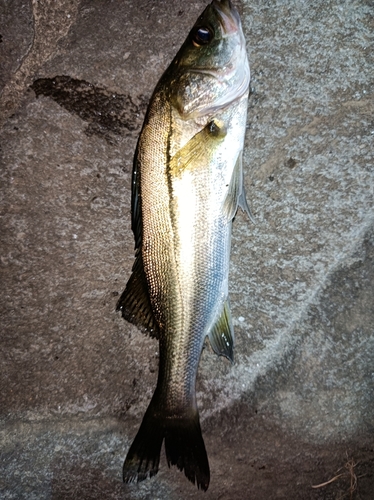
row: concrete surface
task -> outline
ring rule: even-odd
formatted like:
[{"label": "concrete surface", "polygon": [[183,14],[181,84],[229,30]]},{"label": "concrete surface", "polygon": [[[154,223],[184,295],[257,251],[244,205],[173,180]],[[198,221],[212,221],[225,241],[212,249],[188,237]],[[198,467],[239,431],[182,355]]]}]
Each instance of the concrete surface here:
[{"label": "concrete surface", "polygon": [[[231,304],[236,332],[235,365],[215,356],[209,347],[204,350],[199,368],[198,397],[203,431],[211,467],[211,488],[202,494],[177,471],[168,469],[163,456],[158,476],[138,485],[121,485],[122,463],[153,391],[157,374],[158,345],[121,319],[114,306],[129,276],[133,260],[133,238],[130,228],[130,184],[133,153],[149,97],[157,81],[207,2],[203,1],[92,0],[32,1],[1,1],[1,198],[1,321],[0,416],[1,420],[0,497],[6,499],[189,499],[307,499],[374,499],[374,278],[373,51],[374,6],[371,1],[269,1],[237,2],[244,24],[252,73],[245,157],[246,189],[257,224],[253,225],[239,212],[234,224],[230,282]],[[313,488],[340,474],[344,475],[324,486]],[[357,489],[350,487],[356,475]]]}]

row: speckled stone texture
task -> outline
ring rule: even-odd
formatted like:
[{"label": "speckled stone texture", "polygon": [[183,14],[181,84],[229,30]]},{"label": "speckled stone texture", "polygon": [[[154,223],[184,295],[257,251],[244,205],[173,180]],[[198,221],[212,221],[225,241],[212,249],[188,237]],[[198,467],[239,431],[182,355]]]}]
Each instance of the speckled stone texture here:
[{"label": "speckled stone texture", "polygon": [[[122,463],[155,387],[158,362],[158,344],[121,319],[114,306],[132,270],[134,241],[130,228],[130,191],[132,159],[145,110],[154,86],[207,2],[203,1],[89,0],[33,1],[15,0],[0,2],[0,49],[1,239],[0,497],[6,499],[193,499],[357,499],[372,500],[374,488],[374,66],[374,4],[370,1],[236,1],[242,16],[252,73],[245,155],[245,186],[256,221],[255,226],[239,211],[234,224],[230,278],[230,299],[236,335],[235,365],[216,357],[208,345],[203,351],[198,376],[198,405],[211,468],[211,486],[206,494],[201,493],[176,470],[169,470],[163,455],[159,475],[138,485],[121,484]],[[355,476],[358,488],[350,488]]]}]

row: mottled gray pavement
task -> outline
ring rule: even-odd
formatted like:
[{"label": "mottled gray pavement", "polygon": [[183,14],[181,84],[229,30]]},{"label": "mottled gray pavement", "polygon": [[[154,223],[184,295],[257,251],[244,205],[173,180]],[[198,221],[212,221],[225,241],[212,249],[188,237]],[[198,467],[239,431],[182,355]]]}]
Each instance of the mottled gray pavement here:
[{"label": "mottled gray pavement", "polygon": [[[198,397],[204,436],[211,465],[211,485],[206,495],[200,492],[177,471],[168,469],[163,456],[158,476],[137,486],[121,484],[122,462],[153,391],[157,374],[158,345],[121,319],[114,307],[129,275],[133,260],[133,238],[130,228],[130,183],[133,152],[148,100],[157,80],[179,47],[206,1],[63,0],[59,2],[1,1],[0,43],[1,247],[0,496],[5,499],[224,499],[374,499],[374,480],[374,83],[373,60],[374,6],[372,1],[269,1],[237,2],[244,24],[252,72],[245,159],[246,189],[257,224],[253,225],[240,211],[234,223],[230,284],[231,303],[236,333],[235,365],[215,356],[209,346],[204,350],[199,368]],[[339,479],[319,488],[311,488],[343,473]],[[358,488],[350,494],[350,481],[356,474]]]}]

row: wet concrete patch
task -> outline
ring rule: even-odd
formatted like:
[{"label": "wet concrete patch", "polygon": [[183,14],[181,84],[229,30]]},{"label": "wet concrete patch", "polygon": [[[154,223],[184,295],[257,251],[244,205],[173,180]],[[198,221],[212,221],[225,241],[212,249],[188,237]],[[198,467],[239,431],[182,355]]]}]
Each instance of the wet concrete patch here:
[{"label": "wet concrete patch", "polygon": [[130,95],[123,95],[95,86],[84,80],[75,79],[65,75],[52,78],[43,78],[35,80],[31,86],[37,97],[41,95],[49,97],[70,112],[75,114],[85,121],[89,123],[86,133],[90,135],[95,134],[103,136],[110,141],[112,133],[118,135],[139,131],[141,126],[148,101],[146,97],[140,95],[133,99]]}]

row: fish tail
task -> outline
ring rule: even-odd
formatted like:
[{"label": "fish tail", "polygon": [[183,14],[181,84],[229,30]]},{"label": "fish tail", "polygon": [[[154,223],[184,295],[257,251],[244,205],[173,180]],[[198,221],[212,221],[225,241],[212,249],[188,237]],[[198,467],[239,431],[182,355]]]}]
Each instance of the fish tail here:
[{"label": "fish tail", "polygon": [[123,481],[126,483],[145,480],[148,476],[151,477],[158,473],[161,448],[164,437],[164,429],[161,421],[154,412],[152,402],[151,402],[143,418],[143,420],[136,436],[127,454],[123,467]]},{"label": "fish tail", "polygon": [[210,473],[207,455],[202,435],[197,411],[190,417],[162,417],[155,409],[153,402],[151,402],[143,419],[142,423],[126,457],[123,468],[123,479],[125,483],[141,481],[158,473],[162,442],[165,438],[165,448],[168,465],[176,465],[180,471],[184,470],[186,477],[200,489],[206,491],[209,485]]},{"label": "fish tail", "polygon": [[169,421],[165,431],[165,449],[168,465],[176,465],[179,470],[183,470],[187,478],[200,489],[204,491],[208,489],[210,477],[210,473],[208,460],[204,442],[201,431],[197,410],[191,418],[174,418]]}]

